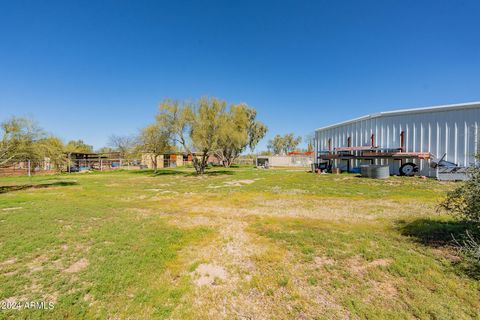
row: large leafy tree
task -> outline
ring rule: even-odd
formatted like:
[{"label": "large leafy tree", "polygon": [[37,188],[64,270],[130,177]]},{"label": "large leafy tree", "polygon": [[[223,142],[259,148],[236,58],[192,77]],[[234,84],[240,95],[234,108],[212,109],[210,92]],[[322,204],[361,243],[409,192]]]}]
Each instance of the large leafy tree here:
[{"label": "large leafy tree", "polygon": [[0,167],[10,166],[14,161],[24,161],[33,158],[35,155],[35,143],[44,136],[44,132],[30,119],[24,118],[13,117],[0,124]]},{"label": "large leafy tree", "polygon": [[33,120],[26,118],[20,118],[14,117],[0,124],[1,131],[0,146],[0,166],[6,167],[11,165],[16,162],[29,160],[33,167],[40,165],[48,158],[57,170],[61,170],[66,163],[65,148],[64,144],[60,139],[53,136],[49,136],[40,128],[36,124]]},{"label": "large leafy tree", "polygon": [[221,125],[220,135],[218,139],[218,147],[215,153],[224,166],[228,167],[232,164],[234,160],[238,158],[243,151],[249,146],[252,151],[258,143],[264,136],[268,128],[261,122],[256,119],[256,110],[247,106],[246,104],[240,104],[238,105],[231,105],[229,112],[224,113]]},{"label": "large leafy tree", "polygon": [[208,164],[208,158],[218,149],[220,136],[222,131],[222,126],[225,122],[225,111],[226,103],[216,98],[202,98],[193,103],[185,102],[180,102],[167,99],[160,104],[160,109],[156,119],[159,126],[166,129],[169,133],[172,144],[177,144],[181,146],[187,154],[192,155],[192,162],[197,174],[203,174]]},{"label": "large leafy tree", "polygon": [[276,134],[273,139],[269,140],[268,143],[267,147],[274,155],[278,155],[282,153],[284,146],[284,141],[282,136],[278,134]]},{"label": "large leafy tree", "polygon": [[281,154],[286,154],[290,152],[294,151],[301,142],[301,137],[295,137],[293,133],[290,133],[283,136],[277,134],[273,139],[269,140],[267,147],[270,150],[276,155]]},{"label": "large leafy tree", "polygon": [[34,156],[32,157],[36,165],[41,164],[47,157],[50,161],[54,167],[57,171],[61,171],[67,163],[67,158],[65,154],[66,151],[64,143],[58,138],[53,136],[50,136],[39,140],[34,144],[33,153]]},{"label": "large leafy tree", "polygon": [[286,134],[283,138],[284,143],[283,150],[285,154],[286,154],[295,150],[300,143],[301,143],[302,139],[301,137],[295,137],[293,133],[288,133],[290,134]]},{"label": "large leafy tree", "polygon": [[93,146],[91,145],[86,144],[83,140],[72,140],[67,143],[66,147],[66,151],[69,152],[76,153],[74,152],[81,153],[93,153]]},{"label": "large leafy tree", "polygon": [[140,150],[150,156],[155,172],[157,171],[158,165],[158,156],[170,151],[171,150],[170,139],[170,132],[161,127],[157,123],[149,125],[144,128],[140,130],[140,133],[137,139],[137,145]]}]

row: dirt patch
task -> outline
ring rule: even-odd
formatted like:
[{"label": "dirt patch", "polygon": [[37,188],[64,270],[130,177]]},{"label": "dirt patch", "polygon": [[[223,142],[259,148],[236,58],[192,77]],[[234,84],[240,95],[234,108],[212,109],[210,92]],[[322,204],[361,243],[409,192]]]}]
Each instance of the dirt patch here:
[{"label": "dirt patch", "polygon": [[351,258],[346,260],[346,264],[353,272],[358,273],[364,273],[369,269],[379,267],[385,267],[389,265],[394,261],[390,259],[380,259],[374,260],[370,262],[365,261],[362,257],[358,256],[355,256]]},{"label": "dirt patch", "polygon": [[220,279],[222,281],[227,279],[227,273],[223,267],[212,264],[200,264],[193,273],[194,277],[195,277],[194,282],[197,286],[212,285],[217,284]]},{"label": "dirt patch", "polygon": [[374,281],[372,290],[378,295],[382,297],[384,297],[393,298],[397,296],[398,292],[396,288],[392,283],[388,282],[375,282]]},{"label": "dirt patch", "polygon": [[247,179],[243,180],[234,180],[225,182],[225,184],[234,184],[247,185],[251,184],[255,182],[255,180],[252,180]]},{"label": "dirt patch", "polygon": [[43,296],[43,300],[47,302],[48,303],[50,302],[55,303],[57,302],[59,294],[58,292],[54,292],[52,293],[48,293]]},{"label": "dirt patch", "polygon": [[252,180],[246,179],[244,180],[232,180],[223,182],[223,185],[219,185],[209,186],[206,188],[215,189],[225,187],[240,187],[242,186],[251,184],[255,182],[255,180]]},{"label": "dirt patch", "polygon": [[28,266],[30,272],[37,272],[43,270],[44,267],[43,264],[48,261],[48,257],[45,255],[41,255],[32,260],[27,266]]},{"label": "dirt patch", "polygon": [[389,265],[393,262],[392,259],[378,259],[371,262],[367,265],[370,269],[370,267],[375,267],[380,266],[385,267]]},{"label": "dirt patch", "polygon": [[14,257],[9,259],[8,259],[2,262],[0,262],[0,267],[9,265],[13,264],[18,260]]},{"label": "dirt patch", "polygon": [[328,265],[332,265],[336,262],[332,259],[327,257],[323,257],[317,256],[314,259],[314,263],[318,266]]},{"label": "dirt patch", "polygon": [[84,269],[88,267],[89,263],[87,259],[85,258],[83,258],[69,266],[68,268],[63,270],[63,272],[68,273],[75,273],[79,272]]},{"label": "dirt patch", "polygon": [[11,211],[23,209],[23,207],[11,207],[7,208],[3,208],[2,211]]},{"label": "dirt patch", "polygon": [[10,272],[4,273],[3,274],[3,275],[8,277],[9,276],[13,276],[18,274],[18,270],[15,270]]},{"label": "dirt patch", "polygon": [[208,217],[202,216],[197,216],[189,217],[191,216],[186,216],[179,219],[175,219],[168,222],[176,226],[187,227],[207,226],[211,226],[215,224],[213,220]]},{"label": "dirt patch", "polygon": [[84,301],[89,303],[90,306],[94,304],[96,300],[95,299],[90,293],[88,293],[84,295],[83,298]]}]

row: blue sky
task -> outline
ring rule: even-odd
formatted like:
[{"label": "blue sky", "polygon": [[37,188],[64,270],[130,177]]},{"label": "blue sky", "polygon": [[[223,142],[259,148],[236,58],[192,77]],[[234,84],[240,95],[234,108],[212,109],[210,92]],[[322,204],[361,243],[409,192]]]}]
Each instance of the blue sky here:
[{"label": "blue sky", "polygon": [[318,127],[370,113],[401,108],[475,101],[480,99],[480,1],[244,1],[12,1],[0,0],[0,121],[17,114],[35,117],[42,127],[65,140],[82,139],[98,148],[105,145],[110,134],[135,134],[138,129],[152,121],[160,101],[166,97],[191,100],[206,95],[219,97],[233,103],[245,102],[257,109],[259,118],[269,126],[268,136],[260,145],[261,150],[272,135],[291,132],[304,136]]}]

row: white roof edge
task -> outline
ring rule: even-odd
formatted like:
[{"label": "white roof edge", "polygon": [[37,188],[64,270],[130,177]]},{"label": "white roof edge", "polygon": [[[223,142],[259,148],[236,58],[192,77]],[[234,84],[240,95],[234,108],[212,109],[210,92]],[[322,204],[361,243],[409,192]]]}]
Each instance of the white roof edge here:
[{"label": "white roof edge", "polygon": [[480,101],[474,101],[476,102],[471,102],[455,104],[444,105],[434,106],[415,108],[404,109],[382,112],[375,113],[368,115],[363,116],[349,120],[326,126],[315,129],[317,131],[333,128],[363,120],[366,120],[385,116],[389,116],[402,114],[415,113],[423,113],[433,111],[446,111],[454,109],[475,108],[480,108]]}]

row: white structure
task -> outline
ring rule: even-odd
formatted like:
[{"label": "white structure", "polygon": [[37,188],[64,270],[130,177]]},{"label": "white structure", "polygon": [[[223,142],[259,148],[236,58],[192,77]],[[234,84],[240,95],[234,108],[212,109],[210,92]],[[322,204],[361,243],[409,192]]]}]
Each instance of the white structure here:
[{"label": "white structure", "polygon": [[273,156],[258,156],[256,162],[256,166],[265,166],[267,165],[271,167],[310,167],[313,159],[311,155],[310,156],[306,155],[284,155],[286,156],[278,155]]},{"label": "white structure", "polygon": [[337,167],[343,170],[351,169],[367,163],[384,164],[389,164],[391,174],[398,174],[400,165],[406,162],[412,162],[418,165],[419,174],[430,176],[435,176],[435,170],[429,166],[429,161],[415,156],[408,158],[409,153],[429,153],[432,160],[441,158],[445,155],[444,160],[453,162],[459,166],[467,166],[477,163],[474,156],[479,150],[480,102],[401,110],[377,113],[317,129],[315,133],[315,154],[316,164],[320,162],[318,155],[338,152],[338,148],[369,147],[381,149],[397,149],[401,156],[370,159],[338,157],[331,157],[331,167]]}]

